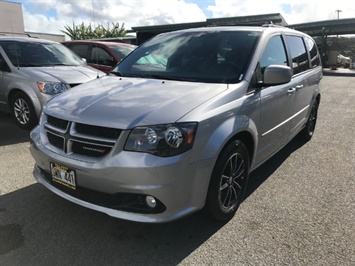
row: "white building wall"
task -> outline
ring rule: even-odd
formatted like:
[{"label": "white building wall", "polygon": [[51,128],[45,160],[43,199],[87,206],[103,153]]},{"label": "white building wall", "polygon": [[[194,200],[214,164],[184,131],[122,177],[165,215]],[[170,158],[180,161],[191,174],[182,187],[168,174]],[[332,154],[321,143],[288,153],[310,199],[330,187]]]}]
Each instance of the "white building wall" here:
[{"label": "white building wall", "polygon": [[27,36],[55,41],[60,42],[65,40],[65,35],[53,34],[33,32],[25,32],[24,27],[24,23],[22,5],[21,3],[9,2],[0,0],[0,35],[15,36]]},{"label": "white building wall", "polygon": [[24,24],[22,8],[22,4],[20,3],[19,3],[0,1],[0,34],[5,35],[23,35],[24,33]]}]

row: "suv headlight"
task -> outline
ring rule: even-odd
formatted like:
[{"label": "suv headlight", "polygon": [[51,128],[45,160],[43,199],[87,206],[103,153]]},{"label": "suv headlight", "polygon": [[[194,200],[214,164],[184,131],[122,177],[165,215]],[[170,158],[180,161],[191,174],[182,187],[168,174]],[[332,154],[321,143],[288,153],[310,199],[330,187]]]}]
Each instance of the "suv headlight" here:
[{"label": "suv headlight", "polygon": [[60,93],[64,91],[68,90],[68,86],[64,83],[54,82],[37,82],[37,85],[40,91],[45,94],[55,94]]},{"label": "suv headlight", "polygon": [[144,152],[164,157],[173,156],[184,152],[192,148],[198,123],[194,122],[188,122],[186,123],[181,123],[147,126],[137,127],[132,130],[125,145],[125,150],[129,151]]}]

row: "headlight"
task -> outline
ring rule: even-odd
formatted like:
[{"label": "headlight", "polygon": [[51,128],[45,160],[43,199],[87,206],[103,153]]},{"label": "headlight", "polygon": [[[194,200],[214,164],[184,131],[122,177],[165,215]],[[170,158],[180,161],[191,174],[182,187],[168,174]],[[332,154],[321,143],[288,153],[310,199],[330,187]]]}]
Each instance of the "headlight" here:
[{"label": "headlight", "polygon": [[125,150],[129,151],[144,152],[151,153],[155,155],[165,157],[180,154],[192,148],[197,127],[198,124],[194,122],[190,122],[186,123],[181,123],[160,125],[137,127],[133,129],[129,136],[125,146]]},{"label": "headlight", "polygon": [[64,91],[68,90],[68,86],[64,83],[50,82],[37,82],[38,87],[41,92],[45,94],[55,94],[60,93]]}]

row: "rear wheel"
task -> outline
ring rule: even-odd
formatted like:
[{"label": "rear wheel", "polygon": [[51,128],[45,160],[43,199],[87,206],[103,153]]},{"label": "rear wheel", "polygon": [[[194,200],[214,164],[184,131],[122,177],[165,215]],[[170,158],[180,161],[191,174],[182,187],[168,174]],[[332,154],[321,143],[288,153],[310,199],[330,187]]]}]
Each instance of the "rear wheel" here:
[{"label": "rear wheel", "polygon": [[247,185],[249,173],[249,160],[247,148],[245,146],[241,141],[237,140],[232,142],[231,142],[221,154],[217,161],[212,174],[207,197],[206,202],[206,206],[212,217],[217,220],[224,221],[231,219],[234,215],[243,199],[243,196]]},{"label": "rear wheel", "polygon": [[12,97],[11,106],[13,115],[17,124],[22,128],[27,129],[31,129],[36,125],[38,121],[32,103],[26,94],[22,92],[18,92]]},{"label": "rear wheel", "polygon": [[312,137],[314,133],[317,120],[317,118],[319,103],[317,100],[314,100],[311,111],[308,118],[307,122],[303,130],[299,134],[302,139],[306,141],[309,141]]}]

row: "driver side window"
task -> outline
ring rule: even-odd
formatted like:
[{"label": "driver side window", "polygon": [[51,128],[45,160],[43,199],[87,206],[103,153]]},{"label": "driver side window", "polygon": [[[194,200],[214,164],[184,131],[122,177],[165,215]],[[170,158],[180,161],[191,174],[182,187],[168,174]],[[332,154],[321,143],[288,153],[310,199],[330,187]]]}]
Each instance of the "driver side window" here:
[{"label": "driver side window", "polygon": [[1,54],[0,55],[0,71],[7,72],[11,72],[11,71],[5,60]]},{"label": "driver side window", "polygon": [[259,63],[260,67],[262,73],[264,73],[265,68],[269,66],[270,65],[283,65],[288,66],[288,63],[284,44],[282,40],[281,35],[277,36],[275,36],[271,38],[266,46]]}]

